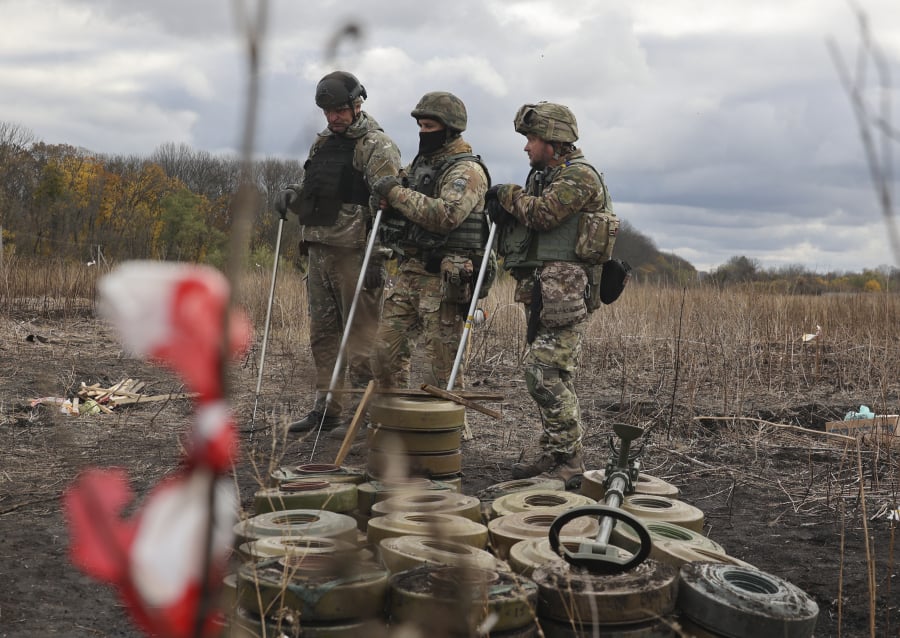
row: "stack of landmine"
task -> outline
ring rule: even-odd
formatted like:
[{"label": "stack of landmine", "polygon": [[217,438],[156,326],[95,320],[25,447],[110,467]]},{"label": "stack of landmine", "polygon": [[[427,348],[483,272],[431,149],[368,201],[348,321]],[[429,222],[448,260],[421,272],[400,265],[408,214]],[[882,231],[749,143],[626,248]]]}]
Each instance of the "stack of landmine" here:
[{"label": "stack of landmine", "polygon": [[[756,636],[759,631],[793,637],[812,636],[818,611],[814,603],[794,586],[727,555],[719,545],[702,535],[703,513],[678,499],[676,486],[643,474],[621,507],[644,521],[654,542],[651,557],[625,574],[598,575],[572,567],[551,550],[548,539],[549,526],[562,511],[603,499],[603,470],[587,471],[580,495],[566,492],[561,480],[530,479],[497,484],[472,497],[459,493],[457,485],[423,478],[369,480],[358,470],[321,465],[274,471],[278,487],[256,493],[256,515],[235,527],[242,564],[228,581],[235,600],[228,636],[243,638],[282,635],[312,637],[389,636],[404,626],[430,636],[538,636],[541,631],[547,638],[601,635],[620,638],[668,636]],[[600,527],[595,517],[583,517],[566,524],[560,542],[571,551],[578,550],[578,538],[594,539]],[[609,541],[631,555],[640,543],[635,531],[618,524]],[[741,601],[748,601],[763,612],[744,610]]]},{"label": "stack of landmine", "polygon": [[373,402],[369,409],[369,424],[367,428],[367,444],[368,448],[367,473],[371,479],[380,480],[402,477],[417,477],[455,484],[458,490],[461,484],[461,436],[465,421],[465,407],[450,401],[428,397],[409,397],[390,396]]}]

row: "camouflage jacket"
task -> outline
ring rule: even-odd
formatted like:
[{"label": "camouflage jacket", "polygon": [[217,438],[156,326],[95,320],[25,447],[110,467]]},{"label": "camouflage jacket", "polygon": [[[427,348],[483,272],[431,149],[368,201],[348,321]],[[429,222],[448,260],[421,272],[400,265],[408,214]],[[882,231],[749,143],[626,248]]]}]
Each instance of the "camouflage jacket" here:
[{"label": "camouflage jacket", "polygon": [[[564,158],[561,164],[544,172],[543,187],[540,194],[531,195],[522,187],[512,184],[502,185],[498,191],[498,197],[501,205],[521,224],[538,232],[546,232],[558,226],[571,216],[584,211],[593,210],[601,210],[604,204],[604,195],[596,172],[587,164],[573,160],[583,160],[583,153],[577,149]],[[529,190],[533,190],[533,185],[529,183]]]},{"label": "camouflage jacket", "polygon": [[[583,212],[603,209],[605,198],[598,175],[584,160],[583,153],[577,149],[563,158],[559,165],[531,175],[526,188],[511,184],[501,185],[498,190],[499,202],[519,224],[530,231],[527,235],[529,244],[540,240],[540,235],[549,235],[568,222],[574,222],[573,217]],[[528,302],[534,275],[545,269],[566,281],[582,281],[585,266],[579,262],[565,261],[546,261],[536,273],[534,267],[513,272],[519,282],[516,293],[517,300]],[[536,177],[543,177],[542,185],[538,185]]]},{"label": "camouflage jacket", "polygon": [[[358,139],[353,156],[353,168],[363,173],[367,184],[371,185],[377,179],[386,175],[396,175],[401,165],[399,148],[384,132],[376,120],[362,111],[356,121],[347,129],[345,136]],[[364,247],[374,211],[367,205],[347,203],[342,206],[335,224],[330,226],[301,226],[301,242],[322,244],[339,247]],[[313,157],[324,142],[335,134],[326,128],[320,133],[310,149],[309,157]],[[303,183],[288,186],[300,193]]]},{"label": "camouflage jacket", "polygon": [[[440,183],[436,185],[434,197],[430,197],[409,188],[395,188],[390,192],[389,203],[392,208],[414,223],[433,233],[446,234],[459,227],[472,212],[484,210],[484,195],[488,188],[488,177],[479,163],[469,160],[460,160],[443,173]],[[425,156],[418,156],[402,173],[412,176],[421,162],[435,166],[441,164],[444,158],[453,155],[472,152],[471,146],[460,137],[441,148],[438,152]],[[403,269],[426,273],[419,259],[411,259],[403,264]]]}]

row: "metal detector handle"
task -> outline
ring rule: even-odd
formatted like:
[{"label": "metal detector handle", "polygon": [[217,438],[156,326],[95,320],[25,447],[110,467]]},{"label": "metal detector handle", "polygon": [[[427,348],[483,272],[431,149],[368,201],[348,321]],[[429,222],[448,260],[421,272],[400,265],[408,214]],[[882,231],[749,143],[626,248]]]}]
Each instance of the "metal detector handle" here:
[{"label": "metal detector handle", "polygon": [[628,465],[631,442],[643,435],[644,431],[642,427],[619,422],[613,425],[614,432],[622,441],[619,451],[619,455],[617,465],[618,469],[625,469]]},{"label": "metal detector handle", "polygon": [[485,247],[475,286],[473,290],[472,297],[458,348],[446,389],[448,391],[452,391],[454,387],[459,368],[464,354],[468,336],[471,331],[474,320],[474,315],[478,302],[490,257],[490,252],[492,248],[496,231],[497,225],[491,222],[489,228],[488,238]]},{"label": "metal detector handle", "polygon": [[[549,542],[553,552],[560,555],[569,563],[598,573],[613,574],[627,571],[642,563],[649,555],[652,548],[652,542],[649,531],[640,520],[623,510],[602,505],[590,505],[571,509],[563,513],[554,520],[549,531]],[[593,543],[584,541],[580,543],[578,551],[574,553],[559,542],[560,533],[565,524],[580,517],[595,515],[618,520],[627,524],[635,530],[640,540],[640,546],[637,552],[629,558],[622,558],[607,554],[607,538],[601,539],[599,534]]]}]

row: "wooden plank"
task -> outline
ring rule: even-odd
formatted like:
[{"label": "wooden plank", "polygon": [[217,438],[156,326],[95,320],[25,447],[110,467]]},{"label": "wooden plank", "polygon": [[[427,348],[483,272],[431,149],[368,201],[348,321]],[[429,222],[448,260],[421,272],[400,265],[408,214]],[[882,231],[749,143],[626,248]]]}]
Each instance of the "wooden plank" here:
[{"label": "wooden plank", "polygon": [[[433,394],[419,389],[393,388],[377,388],[372,394],[377,395],[398,396],[409,397],[434,396]],[[469,391],[459,391],[454,394],[459,397],[472,400],[491,401],[501,401],[505,400],[505,395],[498,393],[477,392]],[[332,390],[332,394],[360,394],[365,393],[365,389],[353,388],[346,388]],[[322,392],[327,391],[323,389]]]},{"label": "wooden plank", "polygon": [[878,415],[873,418],[867,419],[856,419],[827,422],[825,425],[826,432],[855,436],[871,434],[878,434],[888,436],[900,436],[900,415]]},{"label": "wooden plank", "polygon": [[123,400],[115,402],[115,405],[128,405],[140,403],[182,399],[193,398],[200,396],[200,393],[173,393],[171,394],[167,394],[147,396],[130,397]]},{"label": "wooden plank", "polygon": [[369,401],[373,393],[375,386],[374,380],[368,382],[368,384],[348,428],[341,446],[334,461],[334,465],[341,466],[355,438],[357,431],[365,413]]},{"label": "wooden plank", "polygon": [[473,401],[458,394],[447,391],[428,384],[422,384],[421,389],[434,396],[449,400],[464,406],[478,411],[494,418],[502,418],[502,414],[498,411],[485,407]]}]

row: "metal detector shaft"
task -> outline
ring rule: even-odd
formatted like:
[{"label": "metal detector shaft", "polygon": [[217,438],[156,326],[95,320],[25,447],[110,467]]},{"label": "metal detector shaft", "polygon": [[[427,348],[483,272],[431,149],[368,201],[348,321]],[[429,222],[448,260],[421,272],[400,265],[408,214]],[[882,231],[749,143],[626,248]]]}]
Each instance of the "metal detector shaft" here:
[{"label": "metal detector shaft", "polygon": [[379,209],[376,214],[367,244],[350,309],[347,316],[333,371],[325,401],[326,406],[330,403],[336,383],[342,369],[343,354],[348,340],[360,293],[364,284],[366,269],[372,254],[383,210]]},{"label": "metal detector shaft", "polygon": [[484,253],[476,281],[466,319],[453,365],[446,390],[452,392],[465,350],[469,334],[471,331],[474,319],[474,315],[479,299],[480,292],[482,287],[487,270],[487,266],[490,256],[490,251],[493,245],[497,225],[491,222],[489,226],[488,238],[485,247]]},{"label": "metal detector shaft", "polygon": [[[251,426],[255,421],[264,370],[264,366],[275,288],[276,283],[283,227],[285,216],[281,215],[279,221],[274,256],[273,270],[266,315],[260,357],[258,377],[255,392],[255,396],[254,405],[251,418]],[[250,436],[252,440],[253,432],[253,428],[251,428]]]},{"label": "metal detector shaft", "polygon": [[[631,442],[644,432],[641,428],[622,423],[616,423],[613,430],[620,437],[621,441],[616,467],[608,478],[608,485],[605,493],[604,502],[608,507],[621,508],[626,492],[630,490],[631,480],[628,467]],[[596,543],[606,548],[613,528],[615,524],[615,520],[609,517],[600,517],[600,530],[595,538]]]},{"label": "metal detector shaft", "polygon": [[[342,370],[343,354],[348,340],[360,293],[364,284],[366,270],[374,247],[382,215],[382,210],[378,209],[373,222],[353,297],[350,309],[347,316],[332,375],[326,395],[322,416],[324,421],[327,408],[333,397],[335,387]],[[312,459],[315,453],[318,440],[318,435],[321,430],[321,423],[320,423],[310,458]]]}]

